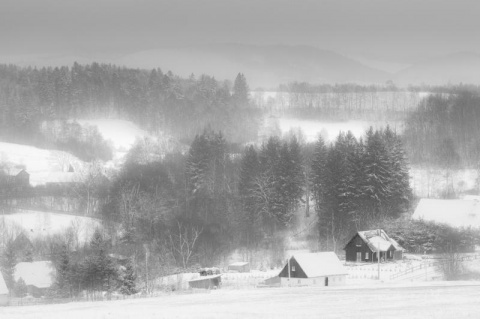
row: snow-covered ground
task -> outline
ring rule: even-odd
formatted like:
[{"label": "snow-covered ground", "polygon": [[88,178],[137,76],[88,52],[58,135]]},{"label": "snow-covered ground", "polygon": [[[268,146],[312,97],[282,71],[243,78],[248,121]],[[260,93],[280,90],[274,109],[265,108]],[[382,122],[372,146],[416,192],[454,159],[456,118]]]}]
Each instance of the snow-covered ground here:
[{"label": "snow-covered ground", "polygon": [[141,139],[149,136],[149,134],[130,121],[115,119],[87,119],[85,120],[76,120],[81,125],[87,125],[96,127],[105,140],[111,141],[116,151],[122,150],[127,151],[131,148],[137,139]]},{"label": "snow-covered ground", "polygon": [[410,183],[415,195],[426,198],[440,198],[442,193],[446,192],[448,190],[452,191],[456,194],[460,194],[463,192],[477,188],[476,181],[478,177],[478,171],[474,169],[446,170],[442,169],[437,169],[418,167],[412,167],[410,171],[411,180]]},{"label": "snow-covered ground", "polygon": [[100,220],[88,217],[65,214],[27,210],[19,210],[13,214],[0,215],[0,226],[4,229],[16,229],[25,233],[30,239],[44,238],[49,236],[60,235],[64,234],[70,230],[74,240],[78,243],[84,243],[90,240],[95,230],[102,227]]},{"label": "snow-covered ground", "polygon": [[0,318],[16,319],[45,318],[52,319],[75,318],[104,319],[145,318],[305,318],[356,318],[360,317],[378,318],[477,318],[480,311],[480,282],[437,282],[418,284],[373,284],[369,286],[270,288],[238,290],[216,290],[203,294],[173,294],[152,298],[94,302],[80,302],[52,305],[39,305],[24,307],[10,307],[0,308]]},{"label": "snow-covered ground", "polygon": [[67,172],[70,165],[76,170],[81,170],[85,163],[67,152],[52,150],[47,150],[41,149],[31,146],[10,143],[0,142],[0,164],[12,168],[16,166],[23,166],[30,175],[30,185],[34,186],[41,185],[50,182],[72,181],[74,174]]},{"label": "snow-covered ground", "polygon": [[369,127],[373,127],[375,129],[383,128],[389,125],[394,130],[400,133],[403,129],[403,125],[398,122],[374,122],[354,120],[350,121],[339,121],[335,122],[331,121],[325,121],[298,119],[282,117],[267,117],[261,130],[260,134],[262,139],[270,135],[279,134],[286,134],[292,131],[296,133],[301,132],[306,142],[315,142],[320,134],[326,142],[333,142],[338,136],[341,131],[345,133],[349,131],[357,138],[364,136]]}]

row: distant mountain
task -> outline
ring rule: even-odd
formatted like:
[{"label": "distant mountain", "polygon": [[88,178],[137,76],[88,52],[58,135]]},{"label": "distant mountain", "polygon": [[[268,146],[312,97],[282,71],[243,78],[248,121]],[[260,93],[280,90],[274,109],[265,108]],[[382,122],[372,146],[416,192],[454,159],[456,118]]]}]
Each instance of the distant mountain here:
[{"label": "distant mountain", "polygon": [[453,84],[465,83],[474,84],[480,84],[480,55],[475,53],[466,52],[462,53],[457,53],[433,59],[416,64],[397,73],[394,78],[394,82],[402,85],[413,84],[419,84],[423,83],[432,85]]},{"label": "distant mountain", "polygon": [[130,54],[114,61],[117,64],[133,67],[146,68],[160,67],[165,71],[170,70],[174,73],[183,76],[188,76],[192,73],[198,75],[203,73],[213,75],[219,80],[226,79],[233,80],[238,72],[243,72],[252,88],[261,87],[269,88],[293,81],[304,81],[312,83],[361,83],[366,84],[383,83],[392,77],[389,73],[366,66],[359,62],[336,53],[307,46],[286,46],[282,45],[268,46],[259,46],[239,44],[215,44],[213,45],[205,45],[163,48]]}]

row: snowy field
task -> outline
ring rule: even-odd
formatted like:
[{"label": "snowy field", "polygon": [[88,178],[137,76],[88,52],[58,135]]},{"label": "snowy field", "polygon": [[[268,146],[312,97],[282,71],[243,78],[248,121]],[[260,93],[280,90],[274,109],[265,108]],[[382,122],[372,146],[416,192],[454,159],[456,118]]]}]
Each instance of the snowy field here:
[{"label": "snowy field", "polygon": [[78,170],[84,166],[83,162],[74,156],[66,152],[53,150],[47,150],[41,149],[31,146],[10,143],[0,142],[0,163],[8,167],[12,168],[17,165],[23,166],[30,175],[30,184],[33,186],[41,185],[49,182],[68,181],[72,180],[72,173],[67,172],[69,165]]},{"label": "snowy field", "polygon": [[149,136],[149,134],[130,121],[114,119],[91,119],[87,120],[76,120],[81,125],[95,126],[104,139],[111,142],[116,151],[121,150],[128,151],[137,139],[141,139]]},{"label": "snowy field", "polygon": [[74,215],[45,212],[26,210],[19,210],[14,214],[8,214],[0,216],[0,226],[10,229],[16,229],[25,233],[29,238],[34,239],[63,234],[70,229],[75,240],[79,243],[83,243],[89,241],[95,230],[102,227],[100,220],[87,217]]},{"label": "snowy field", "polygon": [[326,142],[334,142],[340,132],[346,132],[351,131],[356,138],[363,137],[371,125],[375,129],[384,128],[389,124],[391,128],[399,132],[403,131],[403,126],[397,122],[393,122],[389,123],[385,122],[374,122],[354,120],[350,121],[339,121],[335,122],[329,121],[324,121],[308,120],[289,118],[282,118],[270,117],[265,120],[263,130],[265,135],[270,135],[277,130],[282,134],[286,134],[291,131],[296,132],[300,131],[304,137],[306,142],[315,142],[320,134]]},{"label": "snowy field", "polygon": [[424,168],[420,167],[412,167],[410,171],[411,180],[410,183],[414,194],[420,197],[429,198],[439,198],[444,191],[452,189],[457,195],[469,190],[476,189],[478,192],[477,185],[478,170],[472,169],[448,170]]},{"label": "snowy field", "polygon": [[480,311],[480,282],[439,282],[426,284],[394,285],[380,284],[367,286],[324,287],[269,288],[240,290],[215,290],[205,294],[173,294],[153,298],[95,302],[89,302],[0,308],[0,318],[13,319],[46,318],[50,319],[77,318],[107,319],[138,318],[273,318],[356,318],[360,317],[381,318],[477,318]]}]

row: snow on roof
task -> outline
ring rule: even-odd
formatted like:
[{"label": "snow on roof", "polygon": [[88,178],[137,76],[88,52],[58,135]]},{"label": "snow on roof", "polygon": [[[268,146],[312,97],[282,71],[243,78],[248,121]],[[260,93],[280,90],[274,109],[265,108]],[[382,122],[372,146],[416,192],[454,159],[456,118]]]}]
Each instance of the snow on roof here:
[{"label": "snow on roof", "polygon": [[1,272],[0,273],[0,295],[7,294],[9,293],[9,291],[7,287]]},{"label": "snow on roof", "polygon": [[24,280],[27,286],[30,285],[34,286],[38,288],[47,288],[51,287],[53,283],[54,269],[53,265],[51,261],[38,261],[36,262],[22,262],[17,264],[15,268],[14,277],[15,281],[18,281],[20,277]]},{"label": "snow on roof", "polygon": [[461,200],[455,199],[450,200],[436,199],[421,199],[415,210],[414,214],[412,215],[412,219],[430,221],[438,223],[443,223],[455,227],[471,227],[476,228],[480,227],[480,201],[476,200],[471,200],[465,199]]},{"label": "snow on roof", "polygon": [[204,280],[217,278],[222,276],[222,274],[217,274],[215,275],[201,276],[195,279],[188,280],[190,281],[188,282],[193,282],[200,281]]},{"label": "snow on roof", "polygon": [[291,258],[294,258],[298,263],[307,276],[307,277],[311,278],[330,275],[338,275],[347,274],[347,272],[340,261],[337,256],[334,252],[321,252],[317,253],[306,253],[296,254]]},{"label": "snow on roof", "polygon": [[244,266],[249,264],[249,262],[235,262],[228,265],[231,266],[238,266],[236,267]]},{"label": "snow on roof", "polygon": [[380,230],[359,231],[358,234],[364,241],[369,247],[373,251],[388,251],[392,245],[395,250],[403,250],[403,248],[393,239],[388,236],[384,230],[380,229]]},{"label": "snow on roof", "polygon": [[4,171],[7,175],[12,176],[16,176],[22,172],[23,171],[27,172],[24,170],[26,169],[20,168],[11,168],[7,169],[4,169]]}]

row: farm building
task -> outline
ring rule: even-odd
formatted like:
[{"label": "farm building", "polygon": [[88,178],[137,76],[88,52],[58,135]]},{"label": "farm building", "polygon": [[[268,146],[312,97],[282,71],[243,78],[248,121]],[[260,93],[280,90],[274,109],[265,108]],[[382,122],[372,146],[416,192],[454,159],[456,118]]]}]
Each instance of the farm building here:
[{"label": "farm building", "polygon": [[17,187],[26,187],[30,185],[30,174],[25,171],[27,170],[20,168],[11,168],[3,171],[7,175],[8,181]]},{"label": "farm building", "polygon": [[439,199],[421,199],[417,206],[411,219],[428,221],[446,224],[450,226],[459,228],[463,227],[467,228],[469,227],[476,228],[480,228],[480,201],[473,197],[467,197],[467,199],[453,199],[449,200]]},{"label": "farm building", "polygon": [[241,273],[250,272],[250,264],[247,262],[236,262],[229,265],[228,268],[229,271],[236,271]]},{"label": "farm building", "polygon": [[346,261],[361,262],[359,261],[373,262],[378,261],[377,256],[377,252],[380,251],[380,260],[399,260],[403,258],[403,253],[404,249],[392,238],[391,238],[382,230],[371,230],[367,231],[362,231],[357,233],[346,245],[344,249],[346,253]]},{"label": "farm building", "polygon": [[204,289],[215,289],[220,288],[221,284],[221,274],[214,274],[216,275],[212,275],[202,276],[196,279],[193,279],[189,281],[189,287],[191,288]]},{"label": "farm building", "polygon": [[24,262],[18,263],[15,267],[14,278],[16,282],[21,278],[26,282],[27,288],[28,293],[35,297],[39,297],[45,294],[46,290],[52,286],[54,277],[54,267],[51,261],[38,261],[34,262]]},{"label": "farm building", "polygon": [[335,286],[344,285],[346,281],[347,272],[334,252],[320,252],[318,253],[306,253],[296,254],[290,258],[285,266],[279,275],[281,286],[304,286],[308,285],[325,286]]},{"label": "farm building", "polygon": [[8,289],[1,272],[0,273],[0,306],[4,306],[8,305],[9,290]]}]

